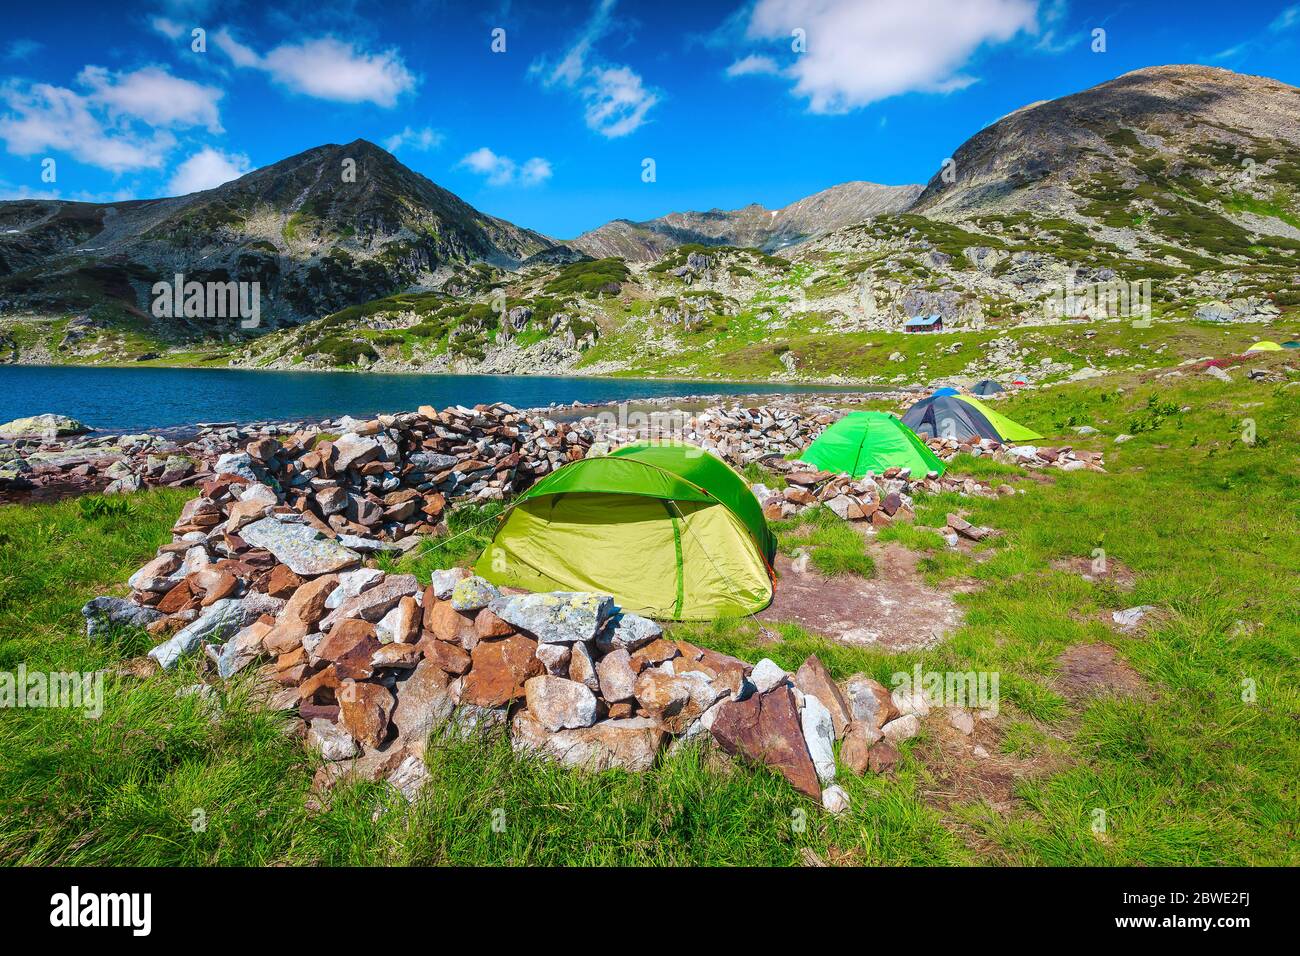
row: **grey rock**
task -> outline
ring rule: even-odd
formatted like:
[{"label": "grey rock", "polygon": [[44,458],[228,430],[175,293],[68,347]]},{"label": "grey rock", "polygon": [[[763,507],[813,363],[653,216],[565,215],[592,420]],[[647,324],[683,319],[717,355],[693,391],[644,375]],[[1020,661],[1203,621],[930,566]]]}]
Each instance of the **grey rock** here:
[{"label": "grey rock", "polygon": [[456,583],[452,591],[451,600],[452,607],[458,611],[473,612],[487,607],[500,596],[498,590],[484,579],[478,576],[472,576]]},{"label": "grey rock", "polygon": [[147,653],[165,669],[170,669],[184,656],[194,651],[202,641],[218,643],[240,630],[264,613],[278,614],[286,602],[258,592],[252,592],[244,598],[226,598],[211,605],[202,616]]},{"label": "grey rock", "polygon": [[836,771],[833,745],[835,738],[834,725],[829,711],[818,698],[810,694],[804,694],[804,705],[800,718],[803,735],[819,779],[824,785],[834,780]]},{"label": "grey rock", "polygon": [[758,693],[765,693],[787,680],[788,674],[770,659],[764,658],[757,663],[749,676],[749,680]]},{"label": "grey rock", "polygon": [[550,592],[499,597],[488,606],[496,615],[511,624],[530,633],[539,641],[549,643],[569,643],[594,639],[614,611],[615,605],[612,596],[581,592]]},{"label": "grey rock", "polygon": [[100,635],[106,630],[116,627],[143,628],[164,616],[161,612],[149,607],[143,607],[125,599],[101,596],[93,599],[83,606],[81,612],[86,621],[86,632],[89,637]]},{"label": "grey rock", "polygon": [[620,648],[630,651],[634,651],[652,642],[662,636],[662,627],[657,623],[647,618],[628,612],[620,612],[610,619],[596,640],[597,649],[604,652]]},{"label": "grey rock", "polygon": [[349,759],[360,755],[361,750],[354,739],[342,728],[333,722],[323,718],[315,718],[311,721],[308,731],[307,738],[310,745],[319,752],[325,761],[334,762]]},{"label": "grey rock", "polygon": [[278,561],[288,566],[294,573],[304,576],[316,576],[351,568],[361,561],[360,555],[323,535],[315,529],[305,524],[283,522],[273,518],[263,518],[244,527],[239,534],[250,545],[270,551]]}]

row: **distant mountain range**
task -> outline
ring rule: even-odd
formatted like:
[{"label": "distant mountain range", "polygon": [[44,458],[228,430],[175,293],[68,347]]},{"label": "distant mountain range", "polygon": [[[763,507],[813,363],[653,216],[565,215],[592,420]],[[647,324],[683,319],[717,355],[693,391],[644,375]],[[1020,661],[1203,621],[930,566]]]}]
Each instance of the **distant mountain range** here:
[{"label": "distant mountain range", "polygon": [[[276,329],[323,321],[325,326],[285,346],[283,357],[328,338],[338,357],[354,354],[348,334],[400,340],[409,326],[427,332],[420,344],[457,342],[465,355],[491,347],[490,297],[526,292],[532,316],[511,319],[524,340],[555,336],[588,344],[631,318],[637,297],[655,295],[651,313],[695,327],[745,312],[786,280],[772,255],[815,264],[803,290],[784,288],[782,302],[815,293],[826,308],[852,323],[855,307],[835,290],[873,277],[879,293],[907,316],[919,309],[957,314],[1019,315],[1042,289],[1068,275],[1157,278],[1166,301],[1237,298],[1290,304],[1300,249],[1300,90],[1274,80],[1196,65],[1141,69],[1072,96],[1022,107],[969,138],[924,187],[845,182],[774,211],[757,204],[730,211],[676,212],[643,222],[618,219],[565,242],[486,215],[367,141],[317,147],[207,191],[181,197],[102,204],[39,200],[0,201],[0,351],[17,360],[117,361],[126,354],[183,351],[190,342],[234,344]],[[149,311],[153,284],[181,272],[190,280],[259,282],[262,324],[248,332],[199,318],[155,318]],[[687,254],[700,245],[731,256],[727,284],[722,285]],[[623,311],[608,315],[599,300],[617,292]],[[473,314],[447,311],[447,301],[480,307]],[[377,347],[402,350],[403,362],[418,361],[408,344]],[[667,276],[695,287],[678,296]],[[720,247],[757,250],[738,259]]]},{"label": "distant mountain range", "polygon": [[615,256],[632,261],[651,261],[684,244],[721,245],[756,247],[768,252],[880,216],[907,210],[923,191],[920,185],[886,186],[865,182],[849,182],[829,188],[774,211],[755,203],[733,211],[715,209],[704,212],[678,212],[642,222],[618,219],[585,233],[568,244],[596,258]]}]

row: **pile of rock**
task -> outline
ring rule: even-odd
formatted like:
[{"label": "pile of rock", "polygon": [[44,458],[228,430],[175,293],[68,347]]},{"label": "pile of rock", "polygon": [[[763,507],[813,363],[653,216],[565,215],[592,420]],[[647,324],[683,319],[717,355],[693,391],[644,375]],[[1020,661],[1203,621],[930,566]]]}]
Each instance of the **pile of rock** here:
[{"label": "pile of rock", "polygon": [[[91,634],[110,624],[143,626],[158,634],[181,627],[149,653],[162,668],[173,668],[184,655],[200,653],[207,680],[225,680],[252,666],[271,707],[297,711],[303,734],[326,761],[318,782],[324,787],[352,773],[388,781],[412,798],[427,777],[424,751],[447,737],[504,727],[514,746],[583,769],[647,770],[663,748],[707,734],[729,753],[776,768],[800,791],[835,811],[847,806],[847,795],[835,787],[834,741],[844,738],[843,763],[858,771],[891,769],[899,757],[892,745],[918,731],[911,704],[898,702],[876,681],[855,677],[841,690],[815,656],[790,676],[768,659],[755,664],[664,636],[658,623],[619,610],[607,594],[503,592],[463,569],[434,572],[426,585],[413,576],[366,568],[299,576],[281,563],[226,561],[188,571],[180,586],[187,599],[183,607],[148,607],[119,599],[98,598],[83,609]],[[148,589],[183,560],[178,549],[167,550],[132,578],[133,587]]]},{"label": "pile of rock", "polygon": [[1008,464],[1014,464],[1033,470],[1055,468],[1064,471],[1080,471],[1085,470],[1105,473],[1103,453],[1074,448],[1070,446],[1054,447],[1020,445],[1007,447],[998,454],[998,460]]},{"label": "pile of rock", "polygon": [[751,486],[768,520],[781,520],[818,505],[824,505],[841,518],[848,521],[866,521],[877,527],[884,527],[896,520],[914,519],[913,500],[917,493],[935,494],[949,492],[967,496],[1013,495],[1015,491],[1009,484],[995,486],[969,478],[937,476],[933,473],[915,479],[909,469],[892,467],[878,476],[870,472],[861,479],[853,479],[849,475],[809,469],[805,464],[785,462],[780,467],[791,468],[784,476],[788,486],[782,489],[772,489],[761,483]]},{"label": "pile of rock", "polygon": [[132,492],[147,486],[188,484],[198,471],[197,459],[177,442],[158,435],[133,435],[63,438],[52,436],[21,438],[0,446],[0,489],[29,490],[43,488],[66,495],[103,491],[110,494]]},{"label": "pile of rock", "polygon": [[669,438],[696,444],[739,468],[756,461],[783,460],[785,456],[802,451],[822,430],[839,416],[829,408],[790,401],[746,407],[714,405],[691,415],[669,412],[648,421],[602,429],[599,417],[587,416],[578,423],[585,428],[598,432],[600,440],[613,447],[648,438]]}]

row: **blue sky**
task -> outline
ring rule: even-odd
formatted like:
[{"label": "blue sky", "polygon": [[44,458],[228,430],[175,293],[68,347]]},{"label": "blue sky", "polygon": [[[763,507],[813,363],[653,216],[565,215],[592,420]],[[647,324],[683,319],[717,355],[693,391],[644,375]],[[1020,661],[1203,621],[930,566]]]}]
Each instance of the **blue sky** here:
[{"label": "blue sky", "polygon": [[[641,219],[683,209],[733,208],[755,201],[774,208],[843,181],[924,182],[970,134],[1023,104],[1075,92],[1142,66],[1202,62],[1300,84],[1300,4],[1057,0],[834,0],[497,2],[284,0],[271,6],[242,0],[164,0],[135,4],[48,1],[7,6],[0,42],[0,199],[39,196],[102,201],[170,195],[207,187],[313,146],[365,138],[388,147],[406,164],[485,211],[563,239],[617,217]],[[645,160],[654,162],[654,182],[644,181]],[[201,29],[204,49],[195,51],[194,29]]]}]

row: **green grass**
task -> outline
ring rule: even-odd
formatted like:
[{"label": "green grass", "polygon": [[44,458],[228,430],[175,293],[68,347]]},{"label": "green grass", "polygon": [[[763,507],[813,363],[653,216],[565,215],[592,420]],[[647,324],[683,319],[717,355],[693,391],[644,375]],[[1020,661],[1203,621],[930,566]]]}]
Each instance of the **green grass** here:
[{"label": "green grass", "polygon": [[[742,767],[687,746],[644,774],[574,772],[513,755],[501,738],[434,747],[428,759],[433,784],[409,811],[374,784],[344,785],[318,810],[307,809],[315,758],[285,731],[286,720],[249,707],[242,683],[223,690],[215,716],[197,698],[174,695],[196,679],[192,669],[153,678],[106,677],[105,713],[98,722],[61,710],[7,710],[0,721],[0,859],[7,863],[160,864],[797,864],[804,848],[831,862],[866,864],[1215,865],[1300,864],[1300,812],[1294,783],[1300,760],[1300,480],[1294,470],[1300,439],[1298,391],[1236,375],[1230,386],[1201,375],[1147,383],[1134,375],[1015,395],[999,408],[1054,437],[1072,420],[1113,434],[1162,403],[1189,408],[1156,421],[1123,446],[1105,444],[1108,473],[1057,473],[1008,498],[917,497],[917,523],[934,527],[956,509],[1003,534],[968,554],[937,547],[935,536],[898,524],[878,536],[923,552],[922,568],[933,581],[971,581],[976,589],[958,595],[964,626],[936,648],[902,654],[832,644],[785,623],[762,632],[753,620],[677,626],[674,635],[753,660],[766,656],[791,669],[816,652],[838,679],[863,671],[883,681],[911,667],[998,672],[1002,703],[991,753],[1016,769],[1004,804],[987,804],[978,778],[962,774],[956,797],[931,756],[940,745],[932,724],[902,747],[904,760],[896,776],[859,778],[841,770],[853,809],[834,819],[816,810],[767,770]],[[0,670],[107,670],[151,643],[137,633],[93,644],[85,638],[77,608],[95,593],[123,593],[122,581],[163,541],[186,492],[166,491],[134,495],[126,506],[59,504],[0,508]],[[1058,656],[1073,644],[1108,643],[1143,684],[1139,697],[1071,697],[1058,684]],[[421,570],[472,559],[492,529],[491,513],[466,509],[449,520],[461,543],[402,562]],[[833,522],[813,513],[778,528],[783,551],[808,541],[836,556],[850,551]],[[1055,568],[1061,558],[1095,558],[1098,550],[1134,573],[1132,591]],[[1149,625],[1127,636],[1108,626],[1110,611],[1138,604],[1161,609]],[[1105,810],[1108,830],[1099,837],[1090,826],[1097,810]],[[1246,416],[1257,424],[1254,445],[1240,439]],[[1283,368],[1290,356],[1270,356],[1250,364]]]},{"label": "green grass", "polygon": [[779,551],[791,555],[801,549],[809,553],[812,566],[825,575],[854,575],[869,577],[875,573],[874,560],[865,552],[865,540],[861,534],[824,506],[817,506],[801,512],[789,519],[771,523],[777,535]]}]

